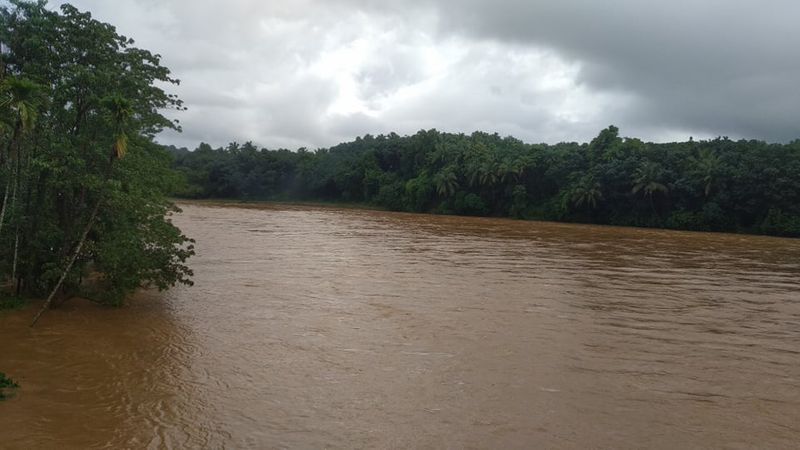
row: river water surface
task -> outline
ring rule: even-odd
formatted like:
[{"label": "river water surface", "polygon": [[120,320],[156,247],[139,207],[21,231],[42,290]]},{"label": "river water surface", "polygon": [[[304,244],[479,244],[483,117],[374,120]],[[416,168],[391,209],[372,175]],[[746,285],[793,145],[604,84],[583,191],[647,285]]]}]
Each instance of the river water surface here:
[{"label": "river water surface", "polygon": [[46,314],[34,330],[27,327],[35,309],[0,313],[0,367],[23,386],[14,398],[0,403],[0,448],[797,448],[800,444],[800,240],[406,214],[294,206],[237,207],[188,203],[174,221],[196,241],[195,287],[137,294],[124,309],[106,309],[76,300]]}]

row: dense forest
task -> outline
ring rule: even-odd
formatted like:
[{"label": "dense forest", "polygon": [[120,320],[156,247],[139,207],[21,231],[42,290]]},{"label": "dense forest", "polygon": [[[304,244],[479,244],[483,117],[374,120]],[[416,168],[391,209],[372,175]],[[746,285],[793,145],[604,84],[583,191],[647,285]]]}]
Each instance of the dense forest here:
[{"label": "dense forest", "polygon": [[181,101],[160,88],[176,82],[159,62],[159,56],[133,46],[133,40],[118,34],[113,26],[98,21],[66,4],[58,11],[49,10],[45,1],[31,2],[12,0],[0,9],[0,307],[23,295],[46,298],[42,312],[54,299],[79,294],[101,302],[119,303],[125,295],[142,286],[168,287],[178,283],[190,283],[191,270],[183,263],[193,253],[191,241],[172,225],[168,217],[176,209],[164,195],[175,190],[179,179],[170,168],[170,155],[152,139],[164,128],[177,128],[177,124],[161,115],[164,109],[182,109]]},{"label": "dense forest", "polygon": [[800,237],[800,140],[787,144],[770,144],[759,141],[735,141],[725,138],[711,140],[656,144],[633,138],[620,138],[618,129],[611,125],[589,143],[528,144],[514,138],[479,132],[468,135],[423,130],[412,136],[385,135],[364,137],[316,152],[260,149],[248,142],[215,149],[204,143],[194,150],[170,148],[175,158],[174,167],[185,175],[186,184],[178,196],[193,198],[259,200],[306,200],[363,203],[390,210],[518,218],[679,229],[753,233]]}]

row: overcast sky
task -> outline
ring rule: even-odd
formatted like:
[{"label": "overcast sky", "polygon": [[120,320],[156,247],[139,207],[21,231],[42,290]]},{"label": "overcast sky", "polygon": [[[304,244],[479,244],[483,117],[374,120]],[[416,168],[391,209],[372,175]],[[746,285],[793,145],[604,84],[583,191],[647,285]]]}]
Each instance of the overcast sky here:
[{"label": "overcast sky", "polygon": [[119,32],[137,40],[137,45],[162,55],[162,61],[182,83],[175,88],[190,110],[172,115],[183,123],[183,134],[162,134],[160,141],[193,148],[202,140],[216,146],[250,140],[261,146],[291,148],[329,146],[368,133],[412,134],[422,128],[467,133],[477,130],[512,135],[529,142],[587,141],[610,123],[619,126],[623,135],[658,141],[724,136],[786,141],[800,137],[800,2],[793,0],[603,0],[407,0],[400,2],[361,0],[240,0],[212,1],[182,0],[75,0],[72,4],[117,27]]}]

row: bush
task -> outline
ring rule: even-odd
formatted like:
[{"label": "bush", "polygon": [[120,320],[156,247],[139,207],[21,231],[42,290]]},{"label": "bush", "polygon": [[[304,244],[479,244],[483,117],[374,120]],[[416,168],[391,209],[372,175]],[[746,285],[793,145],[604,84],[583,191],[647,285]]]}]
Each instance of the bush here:
[{"label": "bush", "polygon": [[488,214],[488,208],[482,199],[477,195],[473,193],[465,194],[463,192],[459,192],[456,197],[454,208],[460,214],[478,216],[484,216]]},{"label": "bush", "polygon": [[666,226],[669,228],[683,230],[692,230],[699,231],[708,229],[702,213],[690,212],[691,211],[680,210],[672,213],[666,220]]},{"label": "bush", "polygon": [[0,400],[8,398],[8,394],[7,394],[6,390],[11,389],[15,389],[19,387],[19,385],[11,379],[6,376],[3,372],[0,372]]},{"label": "bush", "polygon": [[800,216],[797,216],[785,213],[779,209],[771,208],[759,228],[759,232],[770,235],[789,236],[800,236]]}]

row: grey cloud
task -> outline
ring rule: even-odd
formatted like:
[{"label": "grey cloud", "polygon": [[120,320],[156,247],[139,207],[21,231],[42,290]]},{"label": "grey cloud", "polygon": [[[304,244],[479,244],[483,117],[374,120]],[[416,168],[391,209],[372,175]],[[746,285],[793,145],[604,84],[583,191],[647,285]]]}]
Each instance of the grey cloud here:
[{"label": "grey cloud", "polygon": [[800,113],[800,90],[793,86],[800,74],[800,29],[794,22],[800,15],[800,4],[792,1],[732,2],[719,0],[655,2],[632,0],[588,1],[564,0],[557,2],[510,0],[488,2],[466,0],[457,2],[440,2],[443,32],[455,32],[478,38],[547,46],[565,57],[582,62],[584,67],[579,79],[597,90],[623,90],[640,97],[639,107],[628,111],[623,120],[633,128],[642,128],[658,124],[675,128],[698,129],[710,134],[725,134],[776,140],[785,140],[800,137],[796,120]]},{"label": "grey cloud", "polygon": [[611,122],[621,127],[623,134],[656,140],[723,135],[785,141],[800,137],[796,120],[800,115],[800,90],[795,87],[800,71],[800,28],[792,23],[800,14],[800,4],[785,0],[732,2],[720,0],[645,2],[637,0],[581,1],[507,0],[409,0],[403,3],[368,0],[236,0],[217,2],[134,0],[115,2],[76,0],[76,5],[115,25],[142,46],[164,55],[163,61],[183,83],[174,89],[185,101],[190,111],[179,114],[185,134],[166,133],[161,140],[193,147],[201,139],[219,146],[230,140],[251,140],[270,147],[328,146],[364,133],[411,133],[424,128],[469,132],[478,129],[512,135],[530,141],[588,140]]},{"label": "grey cloud", "polygon": [[[510,134],[529,141],[567,141],[596,134],[599,129],[597,124],[587,118],[585,114],[591,108],[602,108],[605,115],[615,114],[617,105],[605,96],[582,90],[580,86],[571,84],[568,76],[569,68],[561,65],[545,52],[532,54],[516,49],[485,43],[476,43],[452,66],[444,80],[419,96],[410,99],[388,113],[386,119],[391,123],[398,123],[402,132],[412,132],[419,129],[436,126],[445,131],[466,132],[481,130]],[[563,82],[542,84],[539,75],[544,74],[551,75],[559,71],[565,71]],[[624,103],[615,97],[616,103]]]},{"label": "grey cloud", "polygon": [[378,96],[382,96],[392,92],[403,86],[417,83],[423,80],[425,75],[418,65],[419,57],[414,54],[413,48],[387,48],[382,50],[380,56],[370,62],[356,74],[361,94],[368,99]]},{"label": "grey cloud", "polygon": [[368,134],[376,135],[381,134],[387,134],[395,130],[384,123],[375,118],[362,113],[355,113],[344,115],[334,115],[329,119],[327,130],[337,143],[352,139],[353,137]]}]

